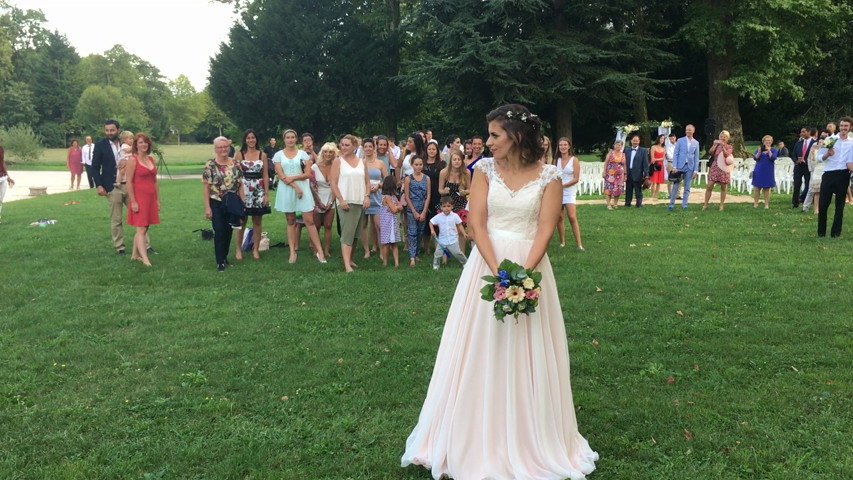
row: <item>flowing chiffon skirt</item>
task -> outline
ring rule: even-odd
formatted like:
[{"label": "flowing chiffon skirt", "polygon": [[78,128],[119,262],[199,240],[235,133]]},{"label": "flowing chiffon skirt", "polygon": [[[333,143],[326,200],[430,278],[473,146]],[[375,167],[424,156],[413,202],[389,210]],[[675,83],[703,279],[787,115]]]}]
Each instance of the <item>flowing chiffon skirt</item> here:
[{"label": "flowing chiffon skirt", "polygon": [[[542,480],[581,479],[594,470],[598,456],[578,431],[572,397],[567,339],[553,273],[547,254],[537,267],[542,273],[540,305],[531,316],[506,317],[502,323],[494,317],[491,302],[480,299],[481,276],[492,274],[475,247],[463,271],[451,303],[426,397],[416,426],[407,440],[401,466],[416,464],[428,468],[436,479],[446,475],[457,480]],[[496,257],[524,264],[533,241],[509,232],[493,232],[491,237]]]}]

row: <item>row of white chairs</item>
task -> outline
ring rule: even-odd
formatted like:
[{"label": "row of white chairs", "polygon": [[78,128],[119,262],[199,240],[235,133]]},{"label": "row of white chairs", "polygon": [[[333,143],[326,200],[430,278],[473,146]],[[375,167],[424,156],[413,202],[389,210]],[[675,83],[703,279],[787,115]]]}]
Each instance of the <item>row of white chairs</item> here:
[{"label": "row of white chairs", "polygon": [[[603,194],[604,181],[602,177],[604,162],[579,162],[581,171],[578,188],[578,195],[590,195],[595,194],[599,195]],[[751,158],[735,158],[730,184],[732,188],[739,192],[744,192],[748,193],[752,191],[752,176],[755,165],[755,159]],[[777,193],[784,191],[790,194],[793,186],[793,160],[789,157],[778,157],[775,163],[774,172]],[[703,158],[700,162],[697,178],[695,180],[700,186],[703,179],[707,184],[708,166],[708,160]]]}]

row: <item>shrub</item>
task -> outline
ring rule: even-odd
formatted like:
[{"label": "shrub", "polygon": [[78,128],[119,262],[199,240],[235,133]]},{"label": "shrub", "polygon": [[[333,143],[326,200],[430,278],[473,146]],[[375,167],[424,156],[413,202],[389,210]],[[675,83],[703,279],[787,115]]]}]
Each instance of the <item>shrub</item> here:
[{"label": "shrub", "polygon": [[25,163],[35,161],[41,158],[44,150],[41,139],[32,129],[29,125],[20,125],[20,124],[1,131],[2,137],[2,144],[4,148],[6,159],[12,162],[20,162]]},{"label": "shrub", "polygon": [[66,142],[66,137],[65,133],[59,124],[55,122],[45,122],[37,127],[37,133],[40,137],[45,147],[50,148],[63,148],[67,147]]}]

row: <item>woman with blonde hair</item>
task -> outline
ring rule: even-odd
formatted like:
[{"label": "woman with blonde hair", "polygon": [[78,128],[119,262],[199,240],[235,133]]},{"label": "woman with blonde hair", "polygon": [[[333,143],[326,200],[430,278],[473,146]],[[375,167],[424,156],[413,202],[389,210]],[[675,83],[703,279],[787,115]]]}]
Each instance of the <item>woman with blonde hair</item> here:
[{"label": "woman with blonde hair", "polygon": [[625,182],[625,178],[624,174],[626,166],[626,157],[623,151],[624,141],[617,140],[607,155],[602,176],[604,180],[604,190],[607,209],[612,210],[618,207],[619,198],[624,190]]},{"label": "woman with blonde hair", "polygon": [[704,202],[702,210],[706,210],[715,184],[720,184],[721,189],[719,210],[723,212],[727,191],[727,187],[731,180],[730,176],[734,166],[734,160],[732,154],[733,146],[729,143],[730,135],[728,131],[722,130],[718,138],[708,152],[710,166]]},{"label": "woman with blonde hair", "polygon": [[329,181],[332,165],[338,153],[335,143],[327,142],[321,147],[317,162],[311,168],[311,187],[315,202],[314,218],[318,231],[323,228],[323,242],[324,257],[328,258],[330,254],[330,246],[332,235],[332,226],[335,216],[335,202]]},{"label": "woman with blonde hair", "polygon": [[334,197],[337,201],[337,212],[339,219],[341,231],[340,237],[342,259],[346,272],[352,272],[357,265],[352,262],[352,255],[353,247],[362,230],[363,213],[370,205],[369,190],[370,190],[368,170],[363,160],[356,156],[355,151],[358,140],[354,135],[349,134],[340,139],[340,156],[335,159],[330,170],[329,182]]},{"label": "woman with blonde hair", "polygon": [[777,150],[772,146],[773,142],[773,137],[769,135],[765,135],[762,139],[762,144],[756,151],[753,157],[756,161],[754,169],[752,182],[753,190],[754,208],[758,208],[759,195],[762,190],[764,194],[764,203],[765,209],[769,209],[770,196],[771,190],[775,185],[775,161],[777,157]]},{"label": "woman with blonde hair", "polygon": [[541,160],[542,163],[550,165],[553,165],[555,161],[552,149],[551,141],[549,137],[543,135],[543,147],[545,148],[545,152]]}]

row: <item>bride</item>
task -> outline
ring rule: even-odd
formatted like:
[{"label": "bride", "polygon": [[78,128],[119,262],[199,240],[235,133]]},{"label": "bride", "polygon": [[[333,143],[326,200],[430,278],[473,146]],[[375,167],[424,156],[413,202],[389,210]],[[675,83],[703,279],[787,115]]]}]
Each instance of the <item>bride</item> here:
[{"label": "bride", "polygon": [[[538,162],[543,153],[541,121],[521,105],[511,104],[500,107],[487,114],[489,137],[487,143],[494,157],[481,159],[476,166],[470,196],[469,225],[476,245],[460,278],[450,306],[428,391],[417,424],[407,440],[401,466],[416,464],[428,468],[436,480],[443,475],[459,480],[581,479],[594,470],[598,456],[578,431],[571,391],[567,339],[555,281],[546,250],[561,213],[561,173],[553,166]],[[484,275],[498,275],[498,266],[504,258],[542,273],[540,302],[537,312],[500,322],[495,319],[492,303],[479,298]]]}]

